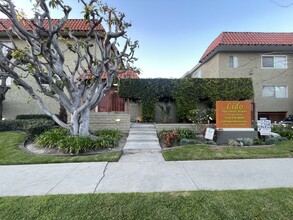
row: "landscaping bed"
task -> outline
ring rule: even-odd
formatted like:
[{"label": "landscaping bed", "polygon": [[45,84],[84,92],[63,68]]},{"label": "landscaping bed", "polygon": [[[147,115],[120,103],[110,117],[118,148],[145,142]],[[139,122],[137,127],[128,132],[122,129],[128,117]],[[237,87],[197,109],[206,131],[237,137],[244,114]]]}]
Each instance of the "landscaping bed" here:
[{"label": "landscaping bed", "polygon": [[258,138],[254,140],[250,139],[243,139],[243,144],[235,140],[231,140],[227,145],[216,145],[216,142],[205,140],[201,134],[195,134],[194,130],[180,128],[178,129],[167,130],[163,130],[158,133],[158,135],[163,151],[163,156],[167,161],[172,160],[201,160],[224,159],[246,159],[269,158],[289,158],[293,157],[293,139],[288,141],[288,137],[277,137],[264,139]]},{"label": "landscaping bed", "polygon": [[121,150],[114,151],[114,150],[101,151],[94,155],[74,156],[67,154],[66,156],[58,155],[36,155],[31,153],[26,150],[24,150],[19,146],[22,146],[26,138],[26,133],[17,131],[7,131],[5,132],[0,132],[0,164],[3,165],[29,164],[35,164],[56,163],[79,162],[97,162],[104,161],[113,162],[117,162],[122,154]]},{"label": "landscaping bed", "polygon": [[250,159],[273,158],[293,158],[293,141],[285,141],[275,145],[265,146],[241,147],[222,146],[196,145],[188,145],[180,147],[164,149],[162,153],[166,161],[195,160],[203,160],[226,159]]}]

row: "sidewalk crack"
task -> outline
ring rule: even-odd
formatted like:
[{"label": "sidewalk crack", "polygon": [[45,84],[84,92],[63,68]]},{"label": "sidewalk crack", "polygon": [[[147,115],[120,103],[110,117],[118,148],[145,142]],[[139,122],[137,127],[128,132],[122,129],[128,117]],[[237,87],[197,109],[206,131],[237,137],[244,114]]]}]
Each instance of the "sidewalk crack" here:
[{"label": "sidewalk crack", "polygon": [[66,175],[58,182],[45,194],[47,195],[48,194],[58,185],[72,173],[76,168],[80,166],[80,164],[76,164],[78,165],[76,166]]},{"label": "sidewalk crack", "polygon": [[195,182],[194,182],[189,174],[181,162],[179,162],[181,166],[182,167],[186,174],[189,178],[192,183],[197,190],[201,190],[200,189]]},{"label": "sidewalk crack", "polygon": [[98,180],[100,181],[98,181],[93,193],[96,193],[98,187],[103,179],[104,179],[106,170],[109,163],[110,162],[107,162],[105,167],[104,168],[102,177]]}]

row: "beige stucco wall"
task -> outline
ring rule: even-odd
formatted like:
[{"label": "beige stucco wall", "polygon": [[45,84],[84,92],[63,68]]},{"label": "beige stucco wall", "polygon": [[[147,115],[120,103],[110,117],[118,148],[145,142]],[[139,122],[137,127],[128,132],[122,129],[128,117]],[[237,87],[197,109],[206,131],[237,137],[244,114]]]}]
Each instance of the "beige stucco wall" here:
[{"label": "beige stucco wall", "polygon": [[[219,53],[219,62],[220,70],[219,74],[221,78],[228,78],[251,77],[253,81],[253,85],[254,89],[255,97],[254,97],[256,114],[258,112],[284,112],[293,113],[293,101],[292,97],[293,93],[293,62],[292,64],[293,56],[290,54],[282,54],[287,56],[288,69],[263,69],[261,66],[261,56],[266,54],[264,53]],[[263,87],[264,85],[284,86],[288,86],[288,98],[264,98],[262,94]],[[231,55],[238,56],[238,68],[229,68],[229,56],[233,56]]]},{"label": "beige stucco wall", "polygon": [[[208,61],[200,65],[194,72],[200,70],[202,71],[202,78],[231,78],[250,77],[253,79],[255,109],[256,117],[258,112],[286,112],[289,114],[293,114],[293,55],[289,54],[283,54],[274,53],[274,55],[286,55],[287,59],[288,69],[263,69],[261,66],[261,56],[267,53],[239,52],[222,52],[218,53]],[[264,85],[284,86],[288,86],[288,98],[264,98],[262,94],[263,87]],[[238,68],[229,68],[229,56],[238,56]]]},{"label": "beige stucco wall", "polygon": [[219,55],[217,54],[205,63],[202,65],[197,69],[196,69],[192,75],[194,78],[194,74],[198,71],[201,71],[201,78],[219,78]]},{"label": "beige stucco wall", "polygon": [[166,103],[164,102],[160,102],[156,104],[155,121],[156,123],[175,123],[177,122],[176,111],[176,104],[177,103],[173,102],[170,103],[171,107],[168,117],[169,120],[166,122],[164,120],[164,114],[159,106],[160,105],[164,107],[165,110],[166,106]]},{"label": "beige stucco wall", "polygon": [[126,110],[129,115],[130,113],[130,121],[133,122],[137,122],[142,121],[141,102],[126,101],[125,104],[125,110]]},{"label": "beige stucco wall", "polygon": [[[30,97],[26,91],[20,87],[17,86],[12,83],[11,88],[6,94],[6,99],[3,103],[3,117],[7,119],[14,119],[16,115],[23,114],[43,114],[43,113],[37,103],[32,99]],[[64,52],[65,59],[66,59],[64,68],[65,72],[69,72],[67,67],[74,69],[75,60],[76,56],[66,48],[66,44],[62,43],[61,47]],[[48,97],[44,96],[40,93],[36,92],[44,99],[44,102],[48,109],[54,113],[58,113],[59,109],[59,103],[52,99]],[[36,88],[36,84],[31,76],[28,76],[25,80],[34,88]],[[26,41],[15,40],[17,45],[22,48],[26,46]],[[92,50],[95,50],[97,57],[100,57],[100,53],[98,49],[93,47]],[[25,76],[28,75],[25,73],[21,73]],[[3,38],[2,41],[6,41]],[[72,41],[68,41],[66,43],[70,42]]]}]

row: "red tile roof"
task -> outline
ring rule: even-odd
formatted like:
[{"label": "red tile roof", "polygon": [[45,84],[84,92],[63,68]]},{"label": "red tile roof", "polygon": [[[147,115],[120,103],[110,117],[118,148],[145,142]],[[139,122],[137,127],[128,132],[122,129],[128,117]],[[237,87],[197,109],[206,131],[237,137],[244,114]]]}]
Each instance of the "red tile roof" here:
[{"label": "red tile roof", "polygon": [[[139,78],[138,74],[131,70],[126,70],[126,71],[120,74],[118,74],[118,76],[120,79],[129,78],[133,79],[138,78]],[[106,72],[104,72],[102,76],[103,79],[106,79]]]},{"label": "red tile roof", "polygon": [[[87,31],[89,30],[89,26],[84,19],[68,19],[68,20],[61,30],[66,30],[68,29],[74,31]],[[12,30],[12,23],[10,19],[0,19],[0,23],[1,22],[10,30]],[[32,30],[32,27],[28,24],[30,23],[25,23],[23,20],[22,24],[26,29],[27,30]],[[52,19],[52,23],[53,25],[59,22],[59,19]],[[45,20],[44,25],[45,28],[48,28],[48,22],[49,21]],[[0,24],[0,32],[3,31],[5,31],[4,27]],[[104,30],[101,24],[97,28],[97,30]]]},{"label": "red tile roof", "polygon": [[293,33],[275,33],[253,32],[222,32],[209,46],[201,58],[200,61],[201,62],[209,55],[213,53],[214,50],[218,47],[222,45],[284,45],[282,46],[288,45],[292,46],[293,44]]},{"label": "red tile roof", "polygon": [[[118,74],[118,76],[120,79],[129,78],[134,79],[139,78],[138,74],[135,72],[129,69],[130,70],[127,70],[124,72],[120,74]],[[88,71],[88,76],[87,74],[86,79],[90,79],[94,77],[90,74],[90,71]],[[107,75],[106,72],[103,72],[102,75],[102,79],[106,79]],[[80,81],[82,78],[82,76],[80,76],[79,79]]]}]

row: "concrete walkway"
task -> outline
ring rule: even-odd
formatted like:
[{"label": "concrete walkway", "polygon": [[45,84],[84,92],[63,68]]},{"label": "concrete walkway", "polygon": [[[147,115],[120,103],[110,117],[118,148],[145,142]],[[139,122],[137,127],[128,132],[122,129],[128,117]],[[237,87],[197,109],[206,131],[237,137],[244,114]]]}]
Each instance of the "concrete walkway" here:
[{"label": "concrete walkway", "polygon": [[131,125],[130,132],[125,145],[123,149],[123,154],[119,161],[120,162],[139,162],[160,161],[164,161],[161,151],[161,149],[157,135],[156,129],[154,124],[135,123]]},{"label": "concrete walkway", "polygon": [[286,159],[264,159],[242,160],[213,160],[205,161],[151,162],[123,162],[109,163],[105,162],[95,163],[79,163],[57,164],[30,165],[0,166],[0,196],[13,196],[59,194],[100,193],[133,192],[156,192],[179,191],[202,190],[252,189],[286,187],[293,187],[293,158]]},{"label": "concrete walkway", "polygon": [[131,129],[125,146],[123,150],[123,155],[119,162],[109,163],[105,162],[49,164],[31,165],[0,166],[0,196],[14,196],[60,194],[99,193],[136,192],[157,192],[180,191],[207,190],[258,189],[264,188],[293,187],[293,158],[279,159],[224,160],[187,161],[167,162],[163,159],[160,146],[157,138],[155,129],[153,125],[134,124]]}]

